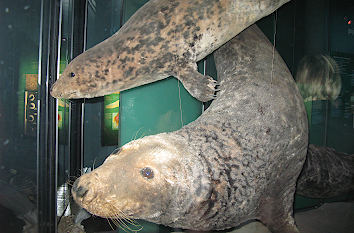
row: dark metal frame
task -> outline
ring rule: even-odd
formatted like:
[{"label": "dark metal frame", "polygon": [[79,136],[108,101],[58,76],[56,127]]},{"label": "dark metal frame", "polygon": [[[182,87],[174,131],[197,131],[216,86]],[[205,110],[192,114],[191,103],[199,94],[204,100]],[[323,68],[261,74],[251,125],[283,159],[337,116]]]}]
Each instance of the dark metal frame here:
[{"label": "dark metal frame", "polygon": [[40,43],[39,60],[39,78],[40,82],[39,103],[39,121],[37,135],[38,142],[37,143],[38,179],[37,177],[38,185],[37,207],[38,209],[38,232],[48,232],[57,233],[56,198],[57,176],[57,167],[58,163],[57,156],[57,120],[56,100],[50,96],[50,88],[57,78],[58,72],[58,41],[60,37],[61,0],[42,0],[41,5]]},{"label": "dark metal frame", "polygon": [[[59,70],[58,66],[61,36],[62,0],[41,0],[41,7],[40,39],[39,62],[39,79],[40,83],[39,102],[39,121],[37,135],[37,156],[38,166],[37,187],[38,233],[57,233],[57,199],[58,145],[57,116],[57,101],[49,95],[51,87],[58,78]],[[71,102],[70,109],[69,149],[70,167],[70,177],[79,177],[82,168],[83,154],[83,105],[80,101]],[[72,29],[71,59],[84,51],[86,39],[87,0],[73,0]]]},{"label": "dark metal frame", "polygon": [[[80,101],[72,101],[70,105],[70,118],[69,120],[70,124],[69,139],[70,161],[70,179],[74,180],[81,175],[81,171],[83,166],[83,115],[84,104]],[[72,23],[72,33],[71,31],[72,38],[70,58],[71,60],[83,52],[86,48],[86,42],[87,8],[87,0],[73,0]]]}]

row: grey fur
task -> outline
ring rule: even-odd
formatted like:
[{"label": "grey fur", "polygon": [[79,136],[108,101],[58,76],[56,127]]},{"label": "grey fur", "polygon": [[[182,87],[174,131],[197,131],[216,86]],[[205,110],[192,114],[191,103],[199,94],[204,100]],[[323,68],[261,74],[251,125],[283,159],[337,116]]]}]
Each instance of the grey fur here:
[{"label": "grey fur", "polygon": [[[296,181],[305,160],[308,136],[306,113],[302,99],[290,72],[276,50],[273,62],[273,46],[256,26],[251,26],[214,53],[221,89],[215,101],[211,105],[197,120],[177,131],[150,136],[130,142],[119,151],[110,155],[102,166],[78,179],[73,186],[73,196],[78,203],[92,213],[103,216],[111,216],[111,209],[118,209],[132,218],[138,218],[174,227],[201,230],[219,230],[236,226],[248,220],[257,219],[261,221],[274,233],[293,233],[298,232],[292,216],[294,194]],[[145,167],[150,167],[155,173],[154,179],[146,179],[138,172]]]},{"label": "grey fur", "polygon": [[354,191],[354,154],[349,154],[338,152],[332,148],[309,144],[306,161],[297,182],[297,186],[296,193],[306,197],[317,198],[332,198],[341,195],[351,194],[353,197]]}]

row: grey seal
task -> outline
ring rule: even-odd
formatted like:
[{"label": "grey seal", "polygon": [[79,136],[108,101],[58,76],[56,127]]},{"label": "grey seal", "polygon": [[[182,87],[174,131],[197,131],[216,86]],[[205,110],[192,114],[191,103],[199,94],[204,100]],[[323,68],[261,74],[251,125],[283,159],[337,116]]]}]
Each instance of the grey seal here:
[{"label": "grey seal", "polygon": [[196,62],[208,55],[259,19],[271,13],[289,0],[171,0],[151,0],[143,6],[126,22],[121,29],[109,38],[83,53],[71,61],[61,76],[52,87],[51,96],[58,98],[90,98],[105,95],[139,86],[173,76],[180,80],[191,95],[202,101],[207,101],[214,98],[215,88],[215,82],[211,77],[203,75],[197,72]]},{"label": "grey seal", "polygon": [[307,120],[303,100],[287,67],[275,50],[273,60],[273,47],[262,32],[255,25],[248,28],[214,53],[220,85],[220,92],[207,110],[195,121],[174,132],[157,134],[132,141],[110,155],[101,166],[76,180],[72,189],[73,196],[78,204],[92,213],[104,217],[143,219],[172,227],[196,230],[220,230],[233,227],[252,219],[258,219],[274,233],[298,233],[292,214],[296,181],[305,161],[308,139]]}]

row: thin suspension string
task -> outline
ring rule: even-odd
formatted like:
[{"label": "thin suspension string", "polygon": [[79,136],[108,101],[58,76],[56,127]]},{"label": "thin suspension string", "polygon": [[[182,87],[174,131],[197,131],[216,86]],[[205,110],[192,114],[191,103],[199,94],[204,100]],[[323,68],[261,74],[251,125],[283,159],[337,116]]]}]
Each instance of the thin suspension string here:
[{"label": "thin suspension string", "polygon": [[274,26],[273,43],[272,60],[271,78],[271,85],[272,83],[272,82],[274,74],[274,68],[275,52],[276,42],[277,26],[277,10],[276,10],[274,15],[275,19],[274,22]]},{"label": "thin suspension string", "polygon": [[182,105],[181,94],[180,86],[180,82],[178,79],[178,85],[179,97],[179,101],[180,115],[181,127],[185,126],[184,125],[183,120]]},{"label": "thin suspension string", "polygon": [[[183,127],[184,126],[183,119],[182,105],[181,94],[180,81],[181,80],[177,79],[178,85],[179,102],[180,117],[181,127]],[[178,51],[177,44],[176,32],[177,28],[174,31],[175,42],[176,40],[175,48],[176,52]],[[176,65],[177,65],[177,55],[174,56]],[[177,21],[175,22],[178,22],[178,13],[177,16]]]},{"label": "thin suspension string", "polygon": [[[292,44],[293,42],[292,51],[292,66],[291,73],[294,74],[295,64],[295,47],[296,31],[296,15],[295,12],[293,18],[293,38],[292,36],[293,41]],[[297,11],[295,10],[296,8],[296,1],[291,2],[294,4],[294,12]]]}]

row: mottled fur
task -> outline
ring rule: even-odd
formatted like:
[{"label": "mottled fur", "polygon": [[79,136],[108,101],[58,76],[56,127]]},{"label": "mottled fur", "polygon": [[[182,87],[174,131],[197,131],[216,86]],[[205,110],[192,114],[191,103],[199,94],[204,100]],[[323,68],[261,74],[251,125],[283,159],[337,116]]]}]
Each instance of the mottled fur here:
[{"label": "mottled fur", "polygon": [[332,198],[341,195],[352,194],[353,198],[354,190],[354,154],[349,154],[338,152],[332,148],[310,144],[308,150],[306,161],[297,182],[297,186],[296,193],[306,197],[317,198]]},{"label": "mottled fur", "polygon": [[271,13],[289,0],[158,0],[150,0],[133,15],[129,20],[116,34],[78,56],[67,66],[62,75],[53,86],[51,93],[55,98],[90,98],[113,93],[160,80],[172,75],[180,80],[191,95],[202,101],[206,101],[214,98],[215,82],[210,76],[204,76],[197,72],[196,62],[208,55],[259,19]]},{"label": "mottled fur", "polygon": [[[132,218],[138,218],[174,227],[199,230],[224,229],[236,226],[248,220],[259,219],[274,233],[293,233],[298,232],[292,216],[293,201],[296,181],[305,160],[307,145],[307,120],[302,98],[286,65],[276,51],[272,61],[273,49],[271,44],[256,26],[251,26],[214,53],[221,90],[211,105],[197,120],[177,131],[150,136],[130,142],[109,156],[102,166],[78,179],[73,186],[73,196],[80,205],[94,214],[106,217],[112,217],[114,213],[123,213]],[[142,176],[141,171],[148,166],[154,173],[154,178],[148,179]]]}]

